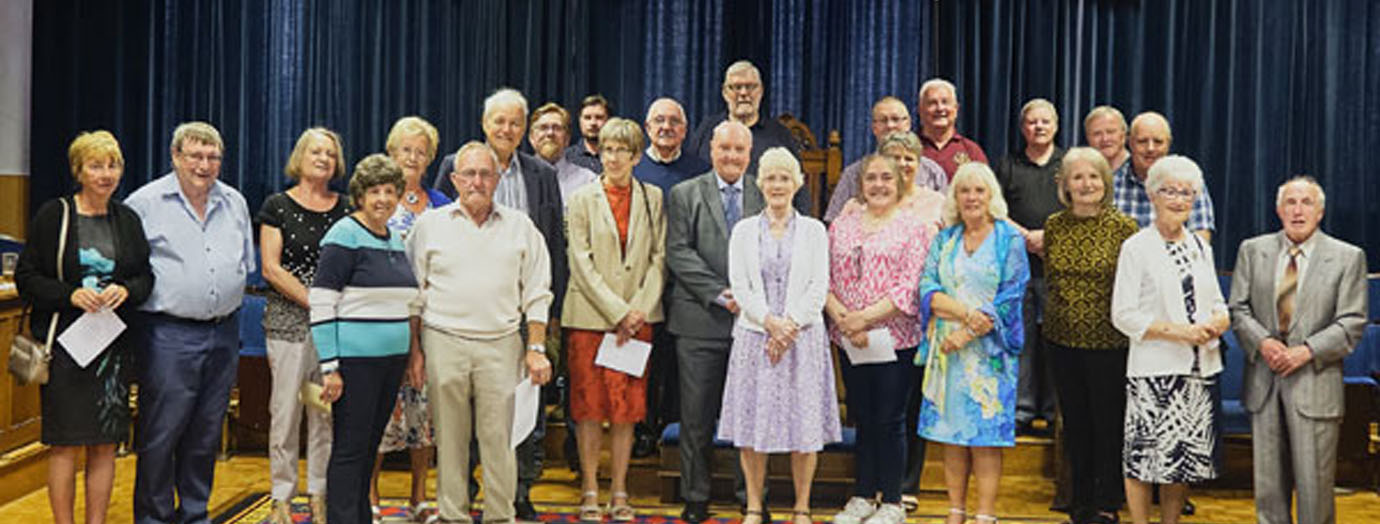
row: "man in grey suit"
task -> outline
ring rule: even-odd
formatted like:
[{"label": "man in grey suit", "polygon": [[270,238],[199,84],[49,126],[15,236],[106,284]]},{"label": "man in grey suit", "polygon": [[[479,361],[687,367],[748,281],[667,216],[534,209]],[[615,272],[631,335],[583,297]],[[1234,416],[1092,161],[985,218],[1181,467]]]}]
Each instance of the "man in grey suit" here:
[{"label": "man in grey suit", "polygon": [[710,493],[710,456],[729,358],[732,326],[739,307],[729,287],[727,254],[730,231],[738,219],[761,212],[764,201],[755,179],[747,170],[751,158],[752,136],[748,127],[735,121],[724,121],[714,129],[711,142],[711,171],[677,184],[671,189],[668,209],[667,264],[676,282],[669,300],[668,327],[677,338],[681,416],[680,442],[681,466],[681,494],[686,503],[682,518],[696,524],[707,519]]},{"label": "man in grey suit", "polygon": [[1301,176],[1287,181],[1278,190],[1276,208],[1284,230],[1251,238],[1242,243],[1235,266],[1229,302],[1234,329],[1246,355],[1243,402],[1252,415],[1254,490],[1259,523],[1291,523],[1291,491],[1297,490],[1297,522],[1310,524],[1335,523],[1333,492],[1337,444],[1343,412],[1343,361],[1362,338],[1367,317],[1366,256],[1360,248],[1330,237],[1317,229],[1324,212],[1325,194],[1313,177]]}]

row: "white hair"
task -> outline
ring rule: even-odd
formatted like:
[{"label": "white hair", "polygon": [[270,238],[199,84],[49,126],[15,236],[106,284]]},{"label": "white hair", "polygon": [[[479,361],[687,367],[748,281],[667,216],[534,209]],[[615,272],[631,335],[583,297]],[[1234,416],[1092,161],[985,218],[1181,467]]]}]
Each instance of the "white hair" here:
[{"label": "white hair", "polygon": [[1129,134],[1128,139],[1132,138],[1136,130],[1139,126],[1157,123],[1163,125],[1169,141],[1173,141],[1172,129],[1166,117],[1157,112],[1151,111],[1147,111],[1136,116],[1132,121]]},{"label": "white hair", "polygon": [[771,171],[784,170],[789,173],[794,184],[798,188],[804,184],[804,179],[799,161],[786,147],[773,147],[765,151],[758,160],[758,165],[756,181],[760,189],[763,182],[762,174]]},{"label": "white hair", "polygon": [[993,172],[987,164],[980,162],[966,162],[957,170],[946,191],[946,198],[943,205],[941,214],[946,225],[954,225],[960,222],[957,205],[957,187],[962,184],[975,182],[984,185],[991,196],[988,206],[988,214],[995,220],[1004,220],[1008,214],[1008,206]]},{"label": "white hair", "polygon": [[1284,201],[1285,191],[1288,186],[1298,184],[1302,184],[1312,188],[1317,194],[1317,201],[1319,209],[1325,209],[1325,201],[1326,197],[1323,189],[1316,179],[1311,176],[1301,174],[1291,178],[1279,186],[1277,191],[1276,206],[1282,205]]},{"label": "white hair", "polygon": [[1092,121],[1101,118],[1114,118],[1120,125],[1123,132],[1129,132],[1129,128],[1121,111],[1110,105],[1102,105],[1094,108],[1088,113],[1084,120],[1084,127],[1087,128]]},{"label": "white hair", "polygon": [[687,116],[683,107],[678,101],[670,97],[662,97],[655,100],[648,106],[647,113],[648,118],[653,109],[657,104],[665,102],[671,104],[680,114],[682,120],[687,120]]},{"label": "white hair", "polygon": [[1193,189],[1195,194],[1203,191],[1204,181],[1201,169],[1192,159],[1179,155],[1168,155],[1156,161],[1149,169],[1145,185],[1148,192],[1152,194],[1157,192],[1165,184],[1171,182],[1188,183]]},{"label": "white hair", "polygon": [[739,60],[729,65],[725,72],[724,84],[727,85],[728,77],[738,73],[751,71],[760,81],[761,77],[760,70],[748,60]]},{"label": "white hair", "polygon": [[524,122],[528,114],[528,103],[524,96],[518,90],[511,88],[500,88],[484,100],[482,118],[487,119],[493,111],[503,108],[517,106],[521,111]]},{"label": "white hair", "polygon": [[950,82],[941,78],[932,78],[922,84],[918,92],[918,97],[921,99],[922,103],[926,93],[932,89],[941,87],[949,91],[951,93],[957,102],[957,94],[956,87]]}]

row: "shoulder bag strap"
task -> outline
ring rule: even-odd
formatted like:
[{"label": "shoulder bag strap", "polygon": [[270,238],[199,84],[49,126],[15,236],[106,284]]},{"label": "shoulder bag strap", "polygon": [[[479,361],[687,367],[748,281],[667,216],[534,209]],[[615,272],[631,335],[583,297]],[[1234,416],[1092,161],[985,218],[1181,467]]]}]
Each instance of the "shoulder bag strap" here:
[{"label": "shoulder bag strap", "polygon": [[[58,281],[64,280],[63,271],[64,264],[65,248],[67,240],[70,217],[69,205],[65,199],[59,198],[63,208],[63,215],[59,238],[58,249],[56,262]],[[60,314],[60,310],[55,310],[51,315],[50,320],[50,324],[47,335],[47,339],[43,347],[44,355],[45,359],[51,358],[52,345],[54,341],[57,324]]]}]

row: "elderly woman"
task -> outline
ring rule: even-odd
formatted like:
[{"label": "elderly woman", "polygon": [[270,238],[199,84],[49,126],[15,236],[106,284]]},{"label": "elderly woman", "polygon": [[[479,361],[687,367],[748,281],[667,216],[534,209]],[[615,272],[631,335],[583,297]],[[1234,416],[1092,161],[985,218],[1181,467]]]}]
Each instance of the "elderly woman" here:
[{"label": "elderly woman", "polygon": [[417,294],[417,284],[407,260],[400,233],[387,227],[404,187],[404,177],[397,164],[385,155],[373,154],[358,163],[349,184],[350,199],[357,210],[333,225],[321,241],[320,257],[309,294],[311,309],[311,332],[323,377],[322,402],[333,402],[333,442],[327,474],[327,521],[339,523],[367,522],[371,511],[368,497],[369,472],[396,398],[410,348],[409,303]]},{"label": "elderly woman", "polygon": [[645,138],[639,126],[628,119],[612,118],[600,130],[599,145],[603,170],[600,181],[576,188],[568,204],[568,254],[571,273],[560,319],[567,332],[567,355],[571,384],[570,411],[576,423],[583,494],[579,517],[581,521],[602,521],[603,514],[598,505],[598,477],[603,421],[611,424],[612,492],[607,512],[613,521],[626,522],[636,518],[627,493],[626,481],[633,441],[634,424],[644,418],[646,379],[594,364],[605,337],[613,334],[616,345],[604,351],[618,351],[630,338],[650,343],[653,323],[662,322],[661,294],[664,287],[665,240],[666,228],[661,190],[632,178],[632,168],[640,161]]},{"label": "elderly woman", "polygon": [[[832,321],[831,339],[842,347],[846,343],[880,352],[894,351],[894,361],[853,364],[846,353],[841,353],[850,414],[858,424],[855,451],[857,478],[853,495],[833,520],[841,524],[857,524],[865,520],[873,524],[897,524],[906,518],[901,503],[900,487],[906,450],[905,409],[911,390],[917,382],[912,364],[921,335],[916,296],[926,254],[936,226],[913,213],[902,210],[902,203],[912,188],[893,159],[875,154],[864,158],[859,184],[865,207],[861,213],[843,213],[831,224],[829,246],[831,285],[825,310]],[[889,338],[890,348],[868,347],[874,337],[878,344]],[[880,492],[881,506],[874,504]]]},{"label": "elderly woman", "polygon": [[138,214],[112,198],[122,176],[124,161],[118,142],[112,134],[103,130],[80,134],[68,148],[70,170],[79,190],[72,196],[55,199],[40,206],[32,221],[33,228],[18,262],[15,279],[21,297],[33,307],[29,330],[39,340],[48,340],[51,358],[47,382],[40,389],[42,423],[40,440],[50,447],[47,486],[54,523],[74,523],[75,476],[79,456],[85,451],[85,493],[86,523],[104,523],[114,479],[116,444],[127,438],[130,421],[127,384],[124,379],[129,359],[128,330],[88,362],[80,363],[54,338],[84,313],[110,309],[130,323],[129,314],[149,296],[154,281],[148,259],[150,250]]},{"label": "elderly woman", "polygon": [[[944,193],[949,183],[940,166],[932,160],[923,156],[923,146],[916,134],[909,131],[898,131],[885,136],[878,146],[876,153],[891,159],[897,164],[904,184],[914,187],[908,189],[902,201],[903,209],[919,214],[928,222],[941,223],[941,211],[944,199]],[[841,214],[860,212],[865,209],[865,199],[858,187],[852,189],[857,198],[849,200]]]},{"label": "elderly woman", "polygon": [[762,154],[756,179],[766,204],[761,214],[741,219],[733,228],[728,249],[730,287],[741,309],[735,323],[717,435],[718,439],[730,441],[738,448],[747,491],[745,524],[763,524],[763,494],[767,453],[790,453],[795,492],[793,523],[812,523],[809,506],[811,485],[819,452],[826,443],[842,440],[829,346],[821,312],[829,289],[829,254],[820,248],[829,240],[823,223],[801,215],[791,207],[793,197],[804,181],[798,161],[786,148],[771,148]]},{"label": "elderly woman", "polygon": [[921,316],[928,326],[916,361],[927,363],[918,433],[924,438],[945,444],[944,468],[949,504],[948,523],[965,522],[969,473],[977,477],[977,522],[994,523],[1003,448],[1014,446],[1018,357],[1023,344],[1022,301],[1029,275],[1024,239],[1019,230],[1006,220],[1007,206],[991,168],[981,163],[967,163],[955,173],[944,208],[944,221],[950,226],[939,232],[930,248],[920,286]]},{"label": "elderly woman", "polygon": [[1229,326],[1228,313],[1217,282],[1211,245],[1196,235],[1189,234],[1184,226],[1203,187],[1202,172],[1192,160],[1176,155],[1157,160],[1148,171],[1146,185],[1155,214],[1153,224],[1132,236],[1121,245],[1111,303],[1111,322],[1129,338],[1123,456],[1126,495],[1133,520],[1138,524],[1148,523],[1152,484],[1161,484],[1160,503],[1162,522],[1177,523],[1189,484],[1217,477],[1214,455],[1218,433],[1213,417],[1217,406],[1211,388],[1223,367],[1217,339]]},{"label": "elderly woman", "polygon": [[1066,152],[1056,178],[1059,200],[1067,208],[1050,216],[1044,224],[1045,274],[1047,290],[1043,333],[1050,345],[1062,421],[1063,448],[1069,462],[1072,484],[1070,510],[1073,524],[1110,524],[1118,521],[1117,513],[1123,499],[1120,462],[1125,401],[1127,338],[1111,324],[1111,296],[1121,244],[1139,230],[1136,222],[1118,211],[1112,203],[1112,172],[1104,156],[1096,149],[1080,146]]},{"label": "elderly woman", "polygon": [[[369,493],[375,519],[379,518],[378,507],[378,482],[383,454],[404,449],[409,450],[411,470],[410,515],[415,520],[424,520],[435,508],[426,501],[426,478],[434,447],[425,389],[404,382],[398,393],[398,399],[384,432],[372,473]],[[385,147],[388,155],[402,172],[404,187],[397,199],[397,207],[387,221],[390,230],[405,238],[417,216],[426,210],[448,204],[452,201],[438,190],[422,187],[421,181],[437,150],[439,138],[436,128],[424,119],[409,115],[396,121],[387,138]]]},{"label": "elderly woman", "polygon": [[[317,355],[309,336],[308,288],[316,270],[321,240],[331,225],[348,213],[347,200],[328,188],[327,182],[344,174],[340,140],[337,134],[325,128],[311,128],[301,134],[287,162],[285,173],[297,183],[286,191],[268,196],[258,215],[263,275],[270,285],[263,321],[272,385],[269,404],[270,432],[268,445],[274,507],[271,517],[274,524],[291,522],[290,502],[297,488],[299,431],[303,408],[298,394],[305,384],[319,377]],[[330,416],[321,410],[309,410],[308,415],[307,472],[312,514],[321,515],[325,510],[326,469],[331,445]]]}]

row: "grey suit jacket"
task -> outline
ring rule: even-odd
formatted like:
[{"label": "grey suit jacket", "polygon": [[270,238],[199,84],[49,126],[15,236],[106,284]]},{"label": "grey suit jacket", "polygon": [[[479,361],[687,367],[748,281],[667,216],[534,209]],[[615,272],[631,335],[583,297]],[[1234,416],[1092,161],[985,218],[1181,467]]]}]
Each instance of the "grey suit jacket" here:
[{"label": "grey suit jacket", "polygon": [[1300,414],[1310,418],[1340,418],[1343,414],[1343,361],[1362,339],[1367,318],[1366,256],[1361,249],[1317,231],[1318,238],[1295,298],[1295,315],[1284,343],[1289,346],[1305,343],[1314,351],[1313,360],[1287,377],[1278,377],[1259,357],[1260,342],[1268,337],[1279,338],[1276,307],[1276,274],[1279,254],[1290,243],[1282,232],[1261,235],[1243,242],[1239,250],[1228,303],[1235,333],[1245,353],[1246,363],[1242,396],[1245,407],[1253,413],[1261,410],[1274,387],[1281,387],[1281,394],[1290,395]]},{"label": "grey suit jacket", "polygon": [[[668,328],[674,335],[701,338],[730,339],[735,316],[714,302],[723,290],[730,287],[728,274],[728,249],[731,230],[724,219],[724,207],[716,179],[718,175],[711,171],[679,183],[672,188],[667,207],[668,216],[666,262],[675,284],[668,302]],[[753,175],[747,174],[743,181],[743,218],[760,213],[764,206],[764,200]]]}]

